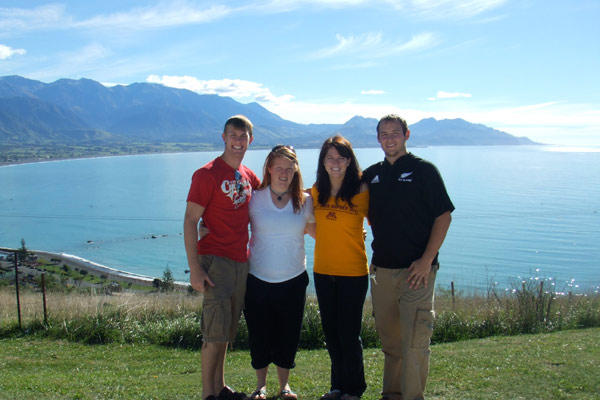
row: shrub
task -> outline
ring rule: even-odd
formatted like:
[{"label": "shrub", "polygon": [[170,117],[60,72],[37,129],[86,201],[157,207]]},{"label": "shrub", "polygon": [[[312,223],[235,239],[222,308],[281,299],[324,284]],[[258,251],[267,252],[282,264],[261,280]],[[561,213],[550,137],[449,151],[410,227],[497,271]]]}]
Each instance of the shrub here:
[{"label": "shrub", "polygon": [[301,348],[310,349],[322,348],[325,347],[325,338],[322,329],[319,309],[315,299],[309,299],[306,303],[305,308],[299,345]]},{"label": "shrub", "polygon": [[163,273],[163,277],[161,281],[159,286],[160,290],[165,292],[169,292],[174,290],[174,279],[171,271],[169,267],[167,267]]},{"label": "shrub", "polygon": [[[88,295],[54,294],[94,305],[85,312],[72,312],[75,306],[64,306],[65,310],[54,310],[50,301],[48,326],[44,326],[40,319],[38,303],[28,318],[24,318],[23,330],[19,330],[13,312],[5,313],[4,320],[0,320],[0,338],[24,335],[35,335],[52,337],[92,344],[113,342],[124,343],[151,343],[172,347],[199,349],[202,343],[200,324],[200,298],[180,292],[140,294],[133,296],[104,297],[100,295],[90,295],[94,291],[87,290]],[[558,295],[540,290],[540,286],[530,287],[526,285],[502,295],[491,293],[486,297],[461,297],[457,309],[441,309],[434,320],[433,343],[448,342],[499,335],[511,335],[600,326],[600,295],[596,294],[577,296]],[[316,299],[310,297],[306,303],[299,346],[304,349],[325,348],[325,340],[321,325],[320,315]],[[369,304],[366,303],[361,334],[364,347],[380,346]],[[245,321],[242,317],[233,347],[237,349],[248,349],[248,333]],[[38,293],[24,291],[23,296],[35,296],[36,302],[41,302]],[[12,289],[4,289],[0,294],[5,293],[14,300]],[[442,304],[450,302],[439,295],[437,300]],[[47,282],[56,280],[54,276],[48,275]],[[21,304],[35,303],[32,299]]]}]

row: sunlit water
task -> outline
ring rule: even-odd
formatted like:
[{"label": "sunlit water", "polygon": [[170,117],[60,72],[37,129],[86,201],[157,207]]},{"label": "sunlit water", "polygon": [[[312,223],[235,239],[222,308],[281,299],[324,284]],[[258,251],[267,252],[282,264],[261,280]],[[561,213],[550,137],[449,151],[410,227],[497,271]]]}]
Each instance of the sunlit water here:
[{"label": "sunlit water", "polygon": [[[600,155],[597,148],[497,147],[438,147],[409,149],[414,153],[435,163],[441,172],[456,208],[451,227],[440,254],[441,268],[436,284],[447,288],[453,280],[457,289],[466,291],[483,290],[495,284],[500,291],[518,285],[521,280],[552,279],[556,290],[582,292],[600,288]],[[114,268],[151,276],[160,276],[168,266],[178,280],[187,280],[182,231],[182,222],[191,175],[199,167],[217,156],[220,152],[192,153],[144,155],[71,160],[0,167],[0,246],[18,247],[23,237],[29,248],[74,254]],[[297,150],[306,187],[314,183],[318,150]],[[247,153],[245,163],[261,177],[266,150],[254,150]],[[361,166],[366,167],[382,158],[381,149],[356,149]],[[306,243],[308,268],[312,269],[314,241],[307,237]],[[366,243],[372,242],[369,231]]]}]

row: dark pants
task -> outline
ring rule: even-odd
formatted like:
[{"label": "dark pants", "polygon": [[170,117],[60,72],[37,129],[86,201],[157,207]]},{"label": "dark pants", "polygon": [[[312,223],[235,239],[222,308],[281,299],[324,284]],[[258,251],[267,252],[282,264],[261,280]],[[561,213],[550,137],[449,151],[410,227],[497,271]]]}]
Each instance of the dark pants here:
[{"label": "dark pants", "polygon": [[331,361],[331,390],[339,390],[344,393],[360,397],[366,388],[364,372],[362,344],[360,336],[363,307],[368,287],[368,276],[350,277],[323,275],[315,273],[314,280],[324,334]]},{"label": "dark pants", "polygon": [[295,357],[298,347],[306,297],[306,288],[308,284],[308,274],[305,272],[290,280],[278,283],[271,283],[263,281],[250,274],[248,274],[244,313],[248,328],[251,359],[251,364],[254,369],[262,369],[272,363],[282,368],[291,369],[295,367]]}]

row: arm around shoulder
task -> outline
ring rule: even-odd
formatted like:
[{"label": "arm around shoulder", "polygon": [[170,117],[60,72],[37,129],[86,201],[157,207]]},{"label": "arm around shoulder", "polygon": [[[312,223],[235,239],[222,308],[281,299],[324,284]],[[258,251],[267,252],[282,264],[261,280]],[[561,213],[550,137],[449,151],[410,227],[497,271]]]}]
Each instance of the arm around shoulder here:
[{"label": "arm around shoulder", "polygon": [[305,208],[306,218],[305,234],[309,234],[312,238],[316,238],[316,222],[314,214],[313,199],[309,192],[304,194],[305,198],[305,202],[304,204]]},{"label": "arm around shoulder", "polygon": [[193,288],[198,291],[203,292],[205,288],[205,283],[213,287],[214,285],[208,276],[205,271],[203,271],[198,261],[197,245],[198,239],[198,224],[205,210],[204,207],[188,200],[184,218],[184,241],[187,259],[190,272],[190,282]]},{"label": "arm around shoulder", "polygon": [[198,224],[204,212],[205,208],[198,204],[188,200],[184,218],[184,241],[187,258],[190,269],[198,264],[197,255],[198,229]]}]

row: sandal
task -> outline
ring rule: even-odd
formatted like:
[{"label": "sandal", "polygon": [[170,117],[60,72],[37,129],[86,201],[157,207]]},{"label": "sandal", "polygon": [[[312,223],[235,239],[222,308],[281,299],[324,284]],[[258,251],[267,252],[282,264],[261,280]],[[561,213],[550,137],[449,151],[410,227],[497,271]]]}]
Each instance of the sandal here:
[{"label": "sandal", "polygon": [[298,397],[297,396],[292,390],[285,389],[281,391],[279,395],[279,398],[283,400],[297,400]]},{"label": "sandal", "polygon": [[341,391],[337,389],[335,389],[326,393],[320,397],[320,400],[339,400],[341,396]]},{"label": "sandal", "polygon": [[266,400],[267,398],[267,394],[266,390],[261,388],[256,390],[250,395],[250,399],[253,400]]}]

